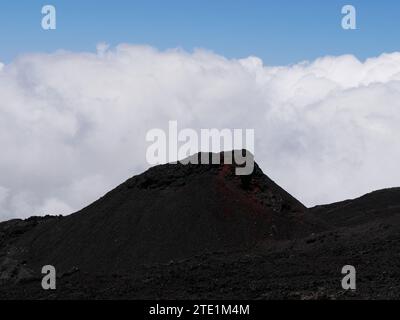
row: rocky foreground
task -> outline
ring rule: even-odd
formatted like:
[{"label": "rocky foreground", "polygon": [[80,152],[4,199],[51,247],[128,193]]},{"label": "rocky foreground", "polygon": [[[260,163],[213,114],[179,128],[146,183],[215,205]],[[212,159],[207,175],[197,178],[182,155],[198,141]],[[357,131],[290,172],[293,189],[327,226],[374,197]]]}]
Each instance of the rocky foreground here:
[{"label": "rocky foreground", "polygon": [[[170,164],[152,168],[141,175],[133,177],[91,205],[76,213],[65,217],[37,217],[0,223],[0,299],[398,299],[400,290],[400,188],[377,191],[357,199],[308,209],[268,178],[256,164],[252,177],[239,177],[234,174],[235,165],[175,165]],[[41,286],[41,268],[45,265],[54,265],[57,271],[57,290],[44,291]],[[341,289],[342,269],[343,265],[353,265],[357,271],[357,289],[348,291]]]}]

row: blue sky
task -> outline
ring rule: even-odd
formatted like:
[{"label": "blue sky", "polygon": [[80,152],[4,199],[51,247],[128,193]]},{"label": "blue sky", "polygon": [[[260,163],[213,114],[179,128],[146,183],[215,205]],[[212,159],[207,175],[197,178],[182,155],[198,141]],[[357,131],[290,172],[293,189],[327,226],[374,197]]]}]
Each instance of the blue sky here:
[{"label": "blue sky", "polygon": [[[278,1],[238,0],[112,0],[13,0],[0,2],[0,62],[13,64],[8,68],[0,65],[0,140],[3,152],[0,158],[0,219],[45,214],[71,213],[92,202],[127,178],[148,168],[146,136],[150,129],[166,127],[169,120],[177,120],[180,128],[239,128],[256,130],[255,153],[257,162],[266,174],[308,206],[358,197],[370,191],[399,185],[400,93],[400,1],[282,0]],[[186,54],[179,50],[166,53],[161,50],[177,47],[190,51],[202,47],[229,58],[244,58],[252,55],[261,58],[266,66],[289,65],[285,68],[265,68],[257,59],[225,60],[212,53]],[[57,8],[57,31],[43,31],[41,9],[48,3]],[[101,41],[113,46],[123,43],[152,45],[162,51],[149,50],[133,45],[125,45],[108,55],[88,55],[81,52],[94,52]],[[343,30],[341,9],[348,3],[357,8],[357,30]],[[59,49],[73,51],[67,54],[31,56],[31,52],[53,52]],[[378,56],[363,63],[342,54],[353,54],[361,60]],[[326,56],[315,63],[290,65]],[[26,54],[26,59],[14,60],[19,54]]]},{"label": "blue sky", "polygon": [[[124,42],[136,44],[148,44],[161,49],[179,47],[189,51],[196,47],[206,48],[230,58],[239,58],[251,55],[255,55],[263,59],[267,65],[289,64],[326,55],[354,54],[361,59],[387,52],[399,51],[400,9],[400,1],[373,1],[303,0],[299,1],[289,0],[272,1],[264,0],[130,0],[97,1],[93,0],[53,0],[48,2],[33,0],[2,1],[0,8],[0,61],[8,62],[21,53],[42,51],[49,52],[59,49],[78,51],[94,51],[97,43],[104,41],[112,45]],[[41,7],[46,4],[53,4],[57,10],[57,31],[45,31],[41,29]],[[346,4],[353,4],[357,10],[357,24],[358,30],[346,31],[341,28],[341,7]]]}]

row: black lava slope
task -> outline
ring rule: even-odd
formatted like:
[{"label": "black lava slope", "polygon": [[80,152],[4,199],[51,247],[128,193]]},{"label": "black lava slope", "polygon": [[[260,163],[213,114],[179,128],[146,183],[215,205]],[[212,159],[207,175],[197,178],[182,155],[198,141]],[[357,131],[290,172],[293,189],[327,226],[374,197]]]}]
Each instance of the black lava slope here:
[{"label": "black lava slope", "polygon": [[400,210],[400,188],[391,188],[372,192],[357,199],[353,200],[349,200],[332,204],[314,207],[310,211],[319,216],[330,225],[337,226],[354,226],[390,217],[398,214]]},{"label": "black lava slope", "polygon": [[[235,165],[175,165],[170,164],[152,168],[146,172],[130,179],[85,209],[66,217],[37,217],[0,223],[0,299],[251,299],[398,299],[400,290],[400,188],[377,191],[357,199],[308,209],[264,175],[257,165],[252,177],[242,178],[234,174]],[[41,267],[48,264],[55,265],[58,276],[56,292],[41,290]],[[349,264],[355,266],[357,271],[357,291],[346,291],[341,288],[342,267]]]},{"label": "black lava slope", "polygon": [[262,173],[257,164],[251,177],[235,176],[235,165],[196,165],[168,164],[155,167],[140,175],[130,179],[85,209],[64,218],[40,219],[33,220],[24,228],[25,222],[13,222],[4,224],[2,228],[6,230],[15,224],[17,236],[13,237],[11,254],[7,258],[19,261],[25,261],[25,267],[34,270],[48,264],[56,266],[62,273],[75,268],[91,272],[119,272],[132,270],[139,264],[166,262],[208,252],[241,250],[250,248],[261,241],[272,241],[302,237],[315,231],[316,225],[306,215],[306,208]]}]

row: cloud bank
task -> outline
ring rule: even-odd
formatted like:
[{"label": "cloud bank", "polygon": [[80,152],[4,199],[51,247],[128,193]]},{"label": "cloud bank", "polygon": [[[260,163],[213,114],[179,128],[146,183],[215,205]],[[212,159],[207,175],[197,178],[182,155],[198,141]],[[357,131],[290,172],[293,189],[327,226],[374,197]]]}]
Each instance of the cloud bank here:
[{"label": "cloud bank", "polygon": [[326,57],[289,66],[267,66],[257,57],[234,60],[201,49],[190,53],[179,50],[160,51],[147,46],[119,45],[113,49],[101,44],[96,53],[57,52],[52,54],[29,54],[18,58],[9,64],[0,64],[0,220],[46,214],[68,214],[86,205],[131,176],[146,169],[146,132],[154,128],[168,128],[168,120],[177,120],[180,128],[248,128],[255,129],[255,156],[263,171],[308,206],[359,196],[375,189],[400,185],[400,53],[386,54],[361,62],[352,56]]}]

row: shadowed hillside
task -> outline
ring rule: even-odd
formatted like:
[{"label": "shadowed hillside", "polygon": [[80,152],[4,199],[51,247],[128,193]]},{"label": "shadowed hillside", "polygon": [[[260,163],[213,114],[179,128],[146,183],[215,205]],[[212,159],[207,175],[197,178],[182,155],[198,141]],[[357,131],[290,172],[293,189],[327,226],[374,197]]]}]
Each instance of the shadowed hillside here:
[{"label": "shadowed hillside", "polygon": [[[58,298],[197,299],[209,298],[250,299],[305,299],[398,298],[400,266],[395,256],[398,249],[400,229],[400,189],[389,189],[374,192],[357,199],[308,209],[266,176],[256,164],[252,176],[235,176],[236,165],[196,165],[169,164],[155,167],[128,180],[83,210],[66,217],[35,217],[25,220],[14,220],[0,223],[0,299]],[[47,292],[41,289],[41,267],[48,264],[55,265],[58,276],[57,292]],[[349,263],[357,268],[357,291],[344,291],[340,284],[342,267]]]}]

